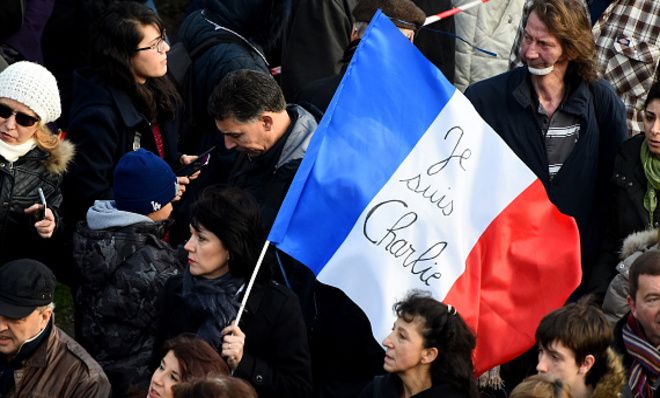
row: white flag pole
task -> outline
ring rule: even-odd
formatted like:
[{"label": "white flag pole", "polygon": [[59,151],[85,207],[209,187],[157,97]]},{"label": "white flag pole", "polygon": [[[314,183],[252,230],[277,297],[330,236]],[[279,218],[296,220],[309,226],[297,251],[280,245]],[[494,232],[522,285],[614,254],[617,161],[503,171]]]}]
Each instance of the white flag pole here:
[{"label": "white flag pole", "polygon": [[237,325],[239,325],[240,320],[244,311],[247,301],[256,278],[270,243],[270,241],[266,240],[261,252],[254,270],[252,274],[240,306],[237,315],[235,323]]},{"label": "white flag pole", "polygon": [[428,16],[424,22],[423,27],[430,24],[449,17],[466,10],[477,6],[484,3],[488,2],[490,0],[475,0],[460,6],[450,9],[434,15]]}]

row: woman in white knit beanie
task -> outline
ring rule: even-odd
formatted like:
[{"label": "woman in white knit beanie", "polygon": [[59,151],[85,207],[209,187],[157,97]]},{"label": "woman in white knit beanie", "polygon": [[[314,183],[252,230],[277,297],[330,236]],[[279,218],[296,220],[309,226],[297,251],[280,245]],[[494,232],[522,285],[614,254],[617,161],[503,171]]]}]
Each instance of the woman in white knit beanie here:
[{"label": "woman in white knit beanie", "polygon": [[[24,61],[12,64],[0,73],[0,263],[23,257],[37,257],[45,252],[41,249],[42,240],[52,236],[57,226],[58,209],[62,201],[60,184],[67,165],[73,155],[73,147],[70,143],[59,140],[48,128],[46,124],[55,121],[61,113],[60,96],[55,78],[47,69],[36,63]],[[48,206],[41,205],[39,188],[43,191]]]}]

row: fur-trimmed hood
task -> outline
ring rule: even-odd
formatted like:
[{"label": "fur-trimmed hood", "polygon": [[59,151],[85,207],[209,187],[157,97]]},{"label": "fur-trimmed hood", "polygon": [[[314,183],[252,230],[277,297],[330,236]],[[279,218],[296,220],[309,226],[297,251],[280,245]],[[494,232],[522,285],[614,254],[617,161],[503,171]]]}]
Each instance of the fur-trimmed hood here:
[{"label": "fur-trimmed hood", "polygon": [[45,150],[49,156],[44,161],[44,165],[49,172],[57,175],[65,173],[69,165],[75,154],[75,145],[66,139],[61,141],[58,146],[51,150]]},{"label": "fur-trimmed hood", "polygon": [[617,264],[616,269],[617,273],[614,278],[610,283],[604,298],[602,307],[605,314],[609,321],[614,324],[629,311],[627,301],[627,297],[629,292],[628,281],[628,276],[630,268],[636,259],[644,253],[650,250],[658,250],[658,229],[651,229],[630,234],[624,241],[620,253],[621,261]]},{"label": "fur-trimmed hood", "polygon": [[626,375],[621,358],[612,348],[607,348],[605,358],[600,359],[607,363],[608,368],[607,372],[596,385],[593,393],[592,398],[619,398],[626,379]]},{"label": "fur-trimmed hood", "polygon": [[658,229],[650,229],[633,233],[624,239],[620,253],[620,259],[623,260],[635,253],[639,251],[644,251],[650,247],[658,243]]}]

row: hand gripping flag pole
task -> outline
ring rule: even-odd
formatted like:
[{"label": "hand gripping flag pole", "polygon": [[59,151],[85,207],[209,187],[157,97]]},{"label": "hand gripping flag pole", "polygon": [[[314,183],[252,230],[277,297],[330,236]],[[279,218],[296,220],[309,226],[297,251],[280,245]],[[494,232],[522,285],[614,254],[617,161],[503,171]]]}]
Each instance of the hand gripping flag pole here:
[{"label": "hand gripping flag pole", "polygon": [[426,26],[442,19],[444,19],[459,13],[471,8],[475,7],[483,3],[486,3],[490,0],[475,0],[465,4],[439,13],[431,16],[427,17],[423,25]]}]

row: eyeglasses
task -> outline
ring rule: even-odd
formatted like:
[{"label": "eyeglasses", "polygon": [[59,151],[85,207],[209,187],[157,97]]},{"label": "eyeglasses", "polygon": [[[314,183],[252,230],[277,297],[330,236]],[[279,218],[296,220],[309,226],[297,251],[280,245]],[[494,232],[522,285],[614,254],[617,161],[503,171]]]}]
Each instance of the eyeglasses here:
[{"label": "eyeglasses", "polygon": [[25,127],[31,127],[40,120],[38,117],[33,116],[20,112],[19,112],[4,104],[0,103],[0,118],[8,119],[13,115],[15,115],[15,120],[18,125]]},{"label": "eyeglasses", "polygon": [[136,52],[150,50],[154,50],[154,49],[159,53],[164,53],[166,32],[163,28],[163,30],[161,36],[157,39],[156,43],[150,46],[135,49]]}]

